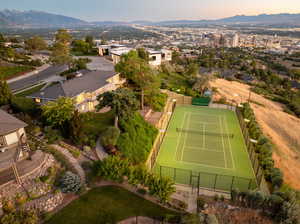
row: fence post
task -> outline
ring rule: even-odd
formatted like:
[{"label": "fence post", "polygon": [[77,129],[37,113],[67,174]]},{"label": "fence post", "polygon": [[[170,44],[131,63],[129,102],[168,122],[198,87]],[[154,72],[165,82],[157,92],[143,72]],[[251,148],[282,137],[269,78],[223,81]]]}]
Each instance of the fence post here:
[{"label": "fence post", "polygon": [[217,173],[215,177],[214,190],[216,190],[216,186],[218,174]]},{"label": "fence post", "polygon": [[174,175],[173,178],[175,182],[176,179],[176,168],[174,168]]},{"label": "fence post", "polygon": [[160,166],[160,178],[162,178],[162,166]]},{"label": "fence post", "polygon": [[200,173],[198,173],[197,187],[197,196],[199,196],[199,192],[200,178]]},{"label": "fence post", "polygon": [[231,188],[231,192],[233,188],[233,184],[234,182],[235,176],[232,177]]},{"label": "fence post", "polygon": [[190,185],[192,185],[192,169],[190,172]]},{"label": "fence post", "polygon": [[250,190],[252,182],[252,179],[250,179],[248,187],[248,190]]}]

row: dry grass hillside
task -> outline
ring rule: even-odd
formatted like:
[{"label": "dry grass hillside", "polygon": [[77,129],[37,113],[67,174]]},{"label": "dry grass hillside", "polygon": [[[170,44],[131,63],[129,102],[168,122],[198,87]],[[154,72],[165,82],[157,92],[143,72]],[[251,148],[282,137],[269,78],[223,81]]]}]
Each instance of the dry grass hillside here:
[{"label": "dry grass hillside", "polygon": [[[300,189],[300,119],[283,112],[283,105],[269,100],[257,94],[253,93],[251,95],[251,106],[255,112],[256,118],[263,131],[272,141],[276,147],[273,156],[277,167],[281,169],[284,173],[284,181],[296,189]],[[211,82],[211,86],[218,88],[218,93],[216,97],[224,96],[229,100],[239,102],[248,100],[250,86],[237,82],[232,82],[221,79],[217,79]]]}]

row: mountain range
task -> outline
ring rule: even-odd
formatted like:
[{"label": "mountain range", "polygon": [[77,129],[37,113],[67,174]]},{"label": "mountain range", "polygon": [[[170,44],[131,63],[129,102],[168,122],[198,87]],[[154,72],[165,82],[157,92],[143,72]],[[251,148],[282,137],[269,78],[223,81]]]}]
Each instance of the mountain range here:
[{"label": "mountain range", "polygon": [[280,14],[263,14],[251,16],[241,15],[221,19],[213,20],[185,20],[163,21],[159,22],[145,21],[119,22],[120,21],[105,21],[89,22],[75,18],[71,17],[33,10],[28,11],[8,10],[2,10],[0,13],[0,27],[12,28],[39,28],[62,27],[96,26],[110,25],[127,25],[131,24],[152,25],[186,25],[221,24],[240,24],[263,25],[289,25],[300,26],[300,14],[290,14],[286,13]]}]

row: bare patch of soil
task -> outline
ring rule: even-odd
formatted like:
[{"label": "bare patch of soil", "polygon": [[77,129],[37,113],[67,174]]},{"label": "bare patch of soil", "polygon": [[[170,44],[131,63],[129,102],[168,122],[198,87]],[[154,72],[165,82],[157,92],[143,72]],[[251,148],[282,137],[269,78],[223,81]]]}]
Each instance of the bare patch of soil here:
[{"label": "bare patch of soil", "polygon": [[[288,114],[283,111],[284,106],[278,103],[272,101],[252,92],[251,95],[251,106],[253,109],[257,120],[265,135],[268,136],[275,146],[275,150],[273,154],[273,158],[275,161],[276,167],[280,168],[283,172],[285,182],[294,188],[300,189],[300,179],[298,178],[300,175],[300,119]],[[238,82],[233,81],[233,82],[222,79],[217,79],[211,82],[211,86],[218,88],[218,94],[214,97],[219,98],[223,96],[228,100],[235,103],[239,103],[247,101],[249,96],[249,86]]]}]

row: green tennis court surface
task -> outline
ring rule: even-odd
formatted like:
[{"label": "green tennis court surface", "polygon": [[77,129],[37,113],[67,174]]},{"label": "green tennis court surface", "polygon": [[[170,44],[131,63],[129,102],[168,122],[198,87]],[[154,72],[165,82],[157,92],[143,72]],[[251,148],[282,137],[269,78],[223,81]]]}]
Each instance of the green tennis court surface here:
[{"label": "green tennis court surface", "polygon": [[235,112],[229,110],[195,106],[178,106],[175,110],[170,122],[168,129],[163,142],[154,168],[155,172],[163,176],[169,177],[177,183],[228,191],[233,188],[238,188],[242,190],[252,189],[256,188],[255,178],[254,174],[240,127]]}]

